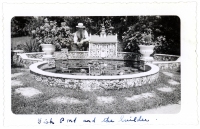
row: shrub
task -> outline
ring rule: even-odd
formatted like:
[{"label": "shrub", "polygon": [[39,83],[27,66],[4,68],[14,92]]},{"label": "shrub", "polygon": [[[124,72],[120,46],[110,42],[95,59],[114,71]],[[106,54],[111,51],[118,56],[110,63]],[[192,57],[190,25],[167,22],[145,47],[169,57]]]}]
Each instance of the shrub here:
[{"label": "shrub", "polygon": [[138,45],[155,45],[154,52],[156,53],[171,54],[180,55],[180,21],[179,17],[175,16],[138,16],[136,22],[129,26],[127,31],[124,31],[122,36],[123,42],[125,45],[124,49],[125,51],[138,52],[139,49]]},{"label": "shrub", "polygon": [[20,48],[22,48],[24,52],[37,52],[41,51],[40,48],[40,44],[37,43],[35,39],[33,39],[29,40],[30,41],[23,43],[25,44],[21,44]]},{"label": "shrub", "polygon": [[161,27],[159,23],[160,16],[139,16],[138,19],[137,23],[128,27],[128,30],[125,32],[124,32],[122,37],[123,41],[126,45],[125,50],[127,51],[131,51],[138,52],[139,48],[138,49],[138,45],[152,45],[159,46],[162,44],[160,43],[165,43],[166,39],[164,35],[162,35],[160,28]]},{"label": "shrub", "polygon": [[47,17],[45,20],[44,18],[44,24],[41,26],[36,27],[36,29],[34,30],[32,30],[32,36],[36,41],[39,44],[52,44],[56,45],[56,50],[60,50],[63,47],[68,47],[68,50],[71,46],[72,41],[73,43],[73,36],[70,32],[70,28],[68,26],[67,27],[65,22],[63,22],[61,23],[61,27],[58,27],[56,21],[48,21]]}]

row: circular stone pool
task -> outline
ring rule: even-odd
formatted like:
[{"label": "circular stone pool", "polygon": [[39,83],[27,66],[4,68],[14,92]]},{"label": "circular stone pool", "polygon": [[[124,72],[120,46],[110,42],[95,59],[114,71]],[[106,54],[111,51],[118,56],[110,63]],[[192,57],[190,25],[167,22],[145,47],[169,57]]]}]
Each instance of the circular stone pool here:
[{"label": "circular stone pool", "polygon": [[55,60],[55,68],[48,68],[48,62],[46,61],[35,63],[29,67],[31,72],[36,80],[42,82],[48,86],[56,86],[75,89],[80,89],[88,91],[92,90],[105,89],[116,89],[134,87],[140,86],[151,83],[157,81],[159,72],[159,67],[153,64],[146,63],[144,71],[143,69],[135,67],[139,64],[131,61],[108,60]]}]

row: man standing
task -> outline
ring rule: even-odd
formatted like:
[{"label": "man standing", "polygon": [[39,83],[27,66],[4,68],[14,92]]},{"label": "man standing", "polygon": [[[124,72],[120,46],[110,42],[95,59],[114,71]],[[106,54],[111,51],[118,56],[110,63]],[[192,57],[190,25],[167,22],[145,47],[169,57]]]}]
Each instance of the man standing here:
[{"label": "man standing", "polygon": [[79,50],[86,51],[87,51],[89,44],[89,40],[88,33],[85,29],[85,26],[83,26],[83,23],[78,23],[78,26],[76,26],[78,30],[75,32],[74,37],[74,43],[78,45],[79,49]]}]

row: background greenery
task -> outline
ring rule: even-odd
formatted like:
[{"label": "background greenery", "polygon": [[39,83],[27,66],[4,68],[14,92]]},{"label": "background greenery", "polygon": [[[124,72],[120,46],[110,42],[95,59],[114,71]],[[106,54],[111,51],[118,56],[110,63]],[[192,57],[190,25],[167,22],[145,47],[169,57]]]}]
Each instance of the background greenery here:
[{"label": "background greenery", "polygon": [[[134,51],[134,52],[138,50],[137,46],[133,45],[130,49],[125,49],[127,45],[128,42],[123,42],[122,37],[123,35],[124,37],[124,32],[127,32],[131,26],[135,26],[135,25],[139,26],[144,24],[152,24],[156,25],[152,30],[155,35],[159,33],[160,35],[164,35],[166,38],[166,42],[161,44],[160,46],[155,49],[155,53],[169,54],[180,55],[180,21],[179,17],[175,16],[88,16],[86,17],[82,16],[80,17],[13,17],[11,21],[11,36],[12,38],[17,37],[27,36],[31,36],[31,31],[42,25],[44,23],[44,19],[47,18],[51,21],[56,21],[58,26],[61,26],[61,22],[66,22],[67,26],[69,26],[72,33],[76,32],[76,25],[80,22],[82,22],[86,27],[87,31],[93,35],[94,34],[99,34],[101,26],[104,25],[106,29],[106,32],[109,33],[109,28],[113,27],[112,35],[113,34],[118,34],[118,39],[120,43],[123,47],[123,51]],[[141,21],[141,17],[145,17],[144,20]],[[159,27],[159,32],[158,30]]]}]

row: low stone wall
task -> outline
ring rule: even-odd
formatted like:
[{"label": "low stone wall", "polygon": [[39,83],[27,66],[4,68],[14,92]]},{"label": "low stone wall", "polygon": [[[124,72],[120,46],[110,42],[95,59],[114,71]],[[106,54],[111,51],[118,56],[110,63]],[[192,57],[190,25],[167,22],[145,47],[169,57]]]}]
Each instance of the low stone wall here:
[{"label": "low stone wall", "polygon": [[[68,54],[68,58],[71,59],[101,59],[99,58],[91,57],[89,56],[89,52],[87,51],[69,51]],[[135,60],[135,61],[139,60],[140,56],[141,55],[129,52],[118,52],[117,55],[118,56],[114,59],[125,60]],[[61,58],[63,57],[62,52],[55,52],[54,54],[55,58]],[[109,58],[104,58],[107,59],[111,59]]]},{"label": "low stone wall", "polygon": [[25,59],[21,59],[20,61],[20,65],[25,68],[29,68],[29,66],[35,63],[43,61],[41,60],[35,60]]},{"label": "low stone wall", "polygon": [[26,55],[30,55],[26,53],[21,53],[23,54],[18,54],[18,59],[17,63],[20,67],[21,66],[25,68],[29,68],[30,65],[35,63],[43,61],[42,59],[34,58],[30,58]]},{"label": "low stone wall", "polygon": [[48,63],[46,62],[40,62],[38,63],[32,64],[29,68],[35,79],[43,83],[47,86],[57,86],[66,88],[79,89],[87,91],[103,89],[116,89],[134,87],[141,86],[146,84],[150,84],[157,81],[159,76],[159,68],[156,66],[152,64],[146,64],[151,67],[151,70],[146,72],[136,74],[115,76],[84,76],[72,75],[68,75],[53,73],[44,71],[40,69],[39,68]]},{"label": "low stone wall", "polygon": [[154,58],[155,61],[176,61],[180,56],[175,55],[163,54],[155,54],[153,58]]},{"label": "low stone wall", "polygon": [[12,50],[11,53],[11,65],[14,66],[21,66],[20,62],[19,64],[20,58],[18,54],[20,54],[24,53],[23,50]]},{"label": "low stone wall", "polygon": [[45,55],[45,52],[35,52],[31,53],[26,53],[27,57],[30,58],[42,59],[43,55]]},{"label": "low stone wall", "polygon": [[[181,62],[179,61],[175,61],[180,57],[175,55],[161,54],[155,54],[154,57],[155,62],[151,62],[156,65],[162,70],[180,70]],[[22,51],[16,51],[14,54],[13,58],[14,64],[27,68],[32,64],[38,62],[43,61],[42,56],[46,53],[42,52],[26,53],[22,53]],[[129,60],[138,61],[140,57],[140,55],[128,52],[118,52],[118,55],[116,59],[121,60]],[[88,52],[86,51],[70,51],[68,54],[68,58],[71,59],[92,59],[88,57]],[[54,54],[55,58],[60,58],[65,57],[64,53],[59,52],[55,52]]]},{"label": "low stone wall", "polygon": [[160,69],[161,70],[177,71],[180,71],[181,67],[181,65],[180,56],[175,55],[163,54],[155,54],[154,56],[154,60],[153,64],[157,65]]},{"label": "low stone wall", "polygon": [[118,52],[117,55],[117,59],[126,60],[130,60],[139,61],[140,59],[140,55],[138,54],[133,53],[129,52]]},{"label": "low stone wall", "polygon": [[[138,54],[133,53],[129,52],[118,52],[116,59],[123,60],[134,60],[138,61],[140,57],[140,55]],[[68,58],[71,59],[93,59],[89,57],[88,52],[89,51],[69,51],[68,54]],[[23,53],[29,58],[42,59],[42,58],[45,53],[43,52],[34,52],[32,53]],[[57,58],[64,58],[62,57],[66,55],[63,55],[63,53],[59,51],[60,52],[54,52],[54,57]],[[22,53],[18,53],[14,55],[20,54]]]},{"label": "low stone wall", "polygon": [[[69,51],[68,54],[68,58],[71,59],[87,59],[88,57],[88,51]],[[55,52],[54,55],[54,57],[59,59],[64,57],[65,55],[64,54],[66,53],[59,52]]]},{"label": "low stone wall", "polygon": [[177,71],[180,71],[181,67],[181,63],[179,62],[153,62],[153,64],[157,65],[160,69],[161,70]]},{"label": "low stone wall", "polygon": [[[14,56],[11,56],[14,58],[11,60],[15,62],[11,64],[15,64],[17,66],[21,66],[27,68],[32,64],[38,62],[43,61],[43,59],[42,58],[45,53],[43,52],[24,53],[22,52],[24,51],[16,51],[15,53],[14,51]],[[89,58],[88,55],[88,51],[72,51],[68,52],[68,59],[96,59],[94,58]],[[133,60],[134,57],[136,61],[137,60],[139,59],[139,56],[133,53],[125,52],[118,52],[118,57],[115,59],[122,60]],[[65,53],[59,52],[55,52],[54,55],[55,59],[63,59],[61,58],[66,57]]]}]

